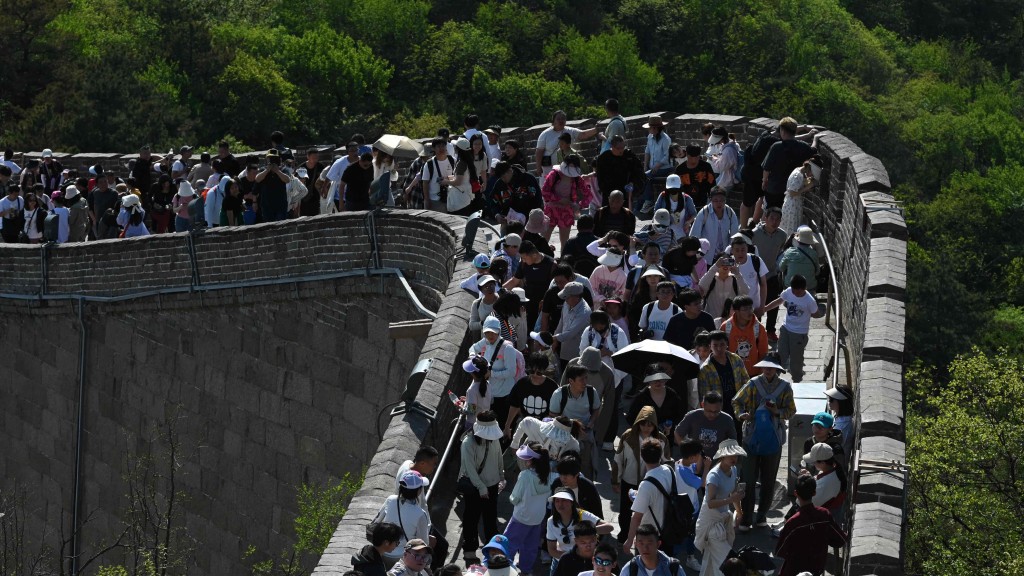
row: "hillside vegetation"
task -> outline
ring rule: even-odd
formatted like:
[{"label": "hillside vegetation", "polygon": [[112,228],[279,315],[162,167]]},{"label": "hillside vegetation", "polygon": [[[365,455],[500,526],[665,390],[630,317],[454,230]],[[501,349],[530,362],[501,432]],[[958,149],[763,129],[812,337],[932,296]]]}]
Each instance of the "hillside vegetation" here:
[{"label": "hillside vegetation", "polygon": [[[937,436],[950,415],[931,397],[969,381],[965,366],[1003,373],[1024,354],[1024,264],[1018,229],[1024,215],[1024,103],[1020,73],[1024,64],[1024,9],[1020,0],[595,0],[472,1],[468,0],[183,0],[169,3],[132,0],[1,0],[4,18],[0,19],[0,140],[21,150],[129,151],[146,142],[163,149],[186,142],[210,145],[226,135],[261,149],[274,129],[285,131],[289,142],[344,142],[354,131],[373,136],[387,129],[423,138],[445,124],[456,128],[465,112],[477,112],[486,124],[534,125],[560,107],[576,117],[598,115],[604,98],[617,97],[627,115],[659,110],[780,117],[784,114],[840,131],[886,164],[910,226],[908,301],[910,449],[916,453],[908,569],[919,574],[1014,574],[1021,563],[1005,556],[1022,542],[1020,523],[985,522],[1001,515],[956,515],[976,503],[1021,511],[1024,478],[1018,458],[993,464],[980,452],[956,455],[916,447],[957,445]],[[958,477],[979,497],[968,501],[933,480]],[[967,401],[965,418],[984,417],[986,403]]]}]

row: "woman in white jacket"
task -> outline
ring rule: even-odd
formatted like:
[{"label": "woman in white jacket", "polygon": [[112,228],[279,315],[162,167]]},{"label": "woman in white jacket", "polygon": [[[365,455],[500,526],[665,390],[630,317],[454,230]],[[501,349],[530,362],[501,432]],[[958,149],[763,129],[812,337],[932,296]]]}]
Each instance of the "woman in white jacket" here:
[{"label": "woman in white jacket", "polygon": [[485,319],[482,326],[482,339],[471,346],[470,355],[479,356],[487,360],[491,367],[491,374],[488,381],[490,392],[493,398],[492,409],[498,416],[500,422],[506,421],[510,405],[509,396],[516,382],[526,375],[525,359],[520,351],[516,350],[512,342],[500,337],[501,323],[498,318],[492,316]]}]

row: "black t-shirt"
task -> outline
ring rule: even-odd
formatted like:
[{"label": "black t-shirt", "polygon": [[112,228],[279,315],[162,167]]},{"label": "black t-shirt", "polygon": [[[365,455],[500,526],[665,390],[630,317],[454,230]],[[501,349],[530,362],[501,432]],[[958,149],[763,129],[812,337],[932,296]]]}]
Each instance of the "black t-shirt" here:
[{"label": "black t-shirt", "polygon": [[643,406],[649,406],[654,409],[660,432],[664,432],[660,426],[671,420],[674,427],[686,415],[686,402],[672,388],[666,387],[665,399],[660,407],[656,405],[650,394],[650,389],[646,388],[639,394],[634,399],[626,416],[628,422],[634,422]]},{"label": "black t-shirt", "polygon": [[270,172],[265,176],[263,180],[255,185],[255,192],[259,195],[260,209],[266,218],[276,217],[286,214],[288,203],[286,187],[287,185],[277,174]]},{"label": "black t-shirt", "polygon": [[372,166],[368,168],[364,169],[357,163],[348,166],[344,172],[341,179],[346,185],[344,198],[347,208],[355,210],[365,210],[369,208],[369,197],[370,187],[373,181],[373,170]]},{"label": "black t-shirt", "polygon": [[521,262],[514,277],[523,280],[525,284],[524,288],[527,296],[531,301],[531,303],[537,302],[542,299],[553,277],[553,273],[556,263],[554,259],[548,255],[544,255],[540,262],[532,265]]},{"label": "black t-shirt", "polygon": [[90,205],[95,213],[97,218],[103,218],[107,210],[116,207],[119,200],[119,196],[115,189],[109,188],[102,190],[97,188],[92,191]]},{"label": "black t-shirt", "polygon": [[222,173],[226,174],[233,178],[238,178],[241,170],[241,167],[238,161],[232,154],[228,154],[225,158],[220,158]]},{"label": "black t-shirt", "polygon": [[737,391],[737,387],[733,371],[731,365],[728,361],[723,365],[719,364],[713,357],[708,359],[715,368],[722,382],[723,410],[733,416],[732,400]]},{"label": "black t-shirt", "polygon": [[532,416],[539,419],[547,416],[549,411],[549,400],[558,387],[556,382],[550,378],[546,378],[540,385],[534,385],[528,376],[518,380],[509,396],[511,407],[519,408],[524,416]]},{"label": "black t-shirt", "polygon": [[682,190],[691,196],[697,210],[707,204],[710,191],[716,181],[714,171],[710,163],[702,159],[691,169],[685,161],[676,168],[675,173],[680,176]]},{"label": "black t-shirt", "polygon": [[701,310],[699,317],[692,319],[688,318],[685,313],[677,314],[670,319],[664,335],[664,340],[671,343],[682,347],[688,350],[693,347],[693,341],[696,334],[703,329],[711,332],[715,330],[714,321],[711,315]]},{"label": "black t-shirt", "polygon": [[548,330],[553,332],[557,326],[561,316],[561,306],[563,302],[558,295],[560,289],[556,286],[547,290],[542,298],[541,312],[549,314]]},{"label": "black t-shirt", "polygon": [[788,177],[792,171],[814,155],[814,149],[806,143],[795,139],[779,141],[772,145],[762,165],[763,170],[769,172],[766,195],[780,196],[785,193]]},{"label": "black t-shirt", "polygon": [[318,162],[311,168],[304,162],[299,168],[305,168],[308,174],[307,185],[308,192],[304,198],[300,201],[300,214],[303,216],[312,216],[320,214],[320,196],[315,188],[315,184],[325,167],[322,163]]},{"label": "black t-shirt", "polygon": [[[237,196],[232,196],[231,194],[227,194],[224,198],[222,204],[222,210],[226,213],[233,212],[238,216],[243,210],[243,200],[241,194]],[[236,224],[240,224],[237,221]]]}]

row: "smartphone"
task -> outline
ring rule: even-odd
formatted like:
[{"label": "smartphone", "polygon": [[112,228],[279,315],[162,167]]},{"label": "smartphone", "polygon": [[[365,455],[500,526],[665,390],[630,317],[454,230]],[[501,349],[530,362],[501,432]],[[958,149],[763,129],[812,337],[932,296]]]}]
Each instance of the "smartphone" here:
[{"label": "smartphone", "polygon": [[791,464],[788,469],[789,469],[790,473],[795,476],[799,476],[800,472],[800,468],[799,468],[795,465]]}]

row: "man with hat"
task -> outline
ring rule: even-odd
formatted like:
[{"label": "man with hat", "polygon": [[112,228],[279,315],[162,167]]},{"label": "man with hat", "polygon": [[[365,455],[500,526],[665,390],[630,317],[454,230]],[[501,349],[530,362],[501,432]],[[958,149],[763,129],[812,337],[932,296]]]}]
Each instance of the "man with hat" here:
[{"label": "man with hat", "polygon": [[43,150],[41,156],[42,160],[39,177],[44,185],[44,191],[47,195],[58,190],[63,181],[63,167],[61,163],[55,159],[52,150],[48,148]]},{"label": "man with hat", "polygon": [[277,149],[271,149],[267,154],[267,166],[255,176],[255,191],[259,198],[259,206],[264,222],[280,221],[287,218],[288,212],[287,184],[291,177],[281,169],[281,157]]},{"label": "man with hat", "polygon": [[653,179],[661,178],[671,174],[673,170],[673,166],[669,156],[669,149],[672,140],[664,132],[664,123],[660,116],[652,115],[643,126],[648,132],[644,156],[644,166],[646,179],[643,196],[644,204],[638,212],[645,213],[651,213],[654,204],[653,195]]},{"label": "man with hat", "polygon": [[[806,439],[803,446],[804,453],[810,453],[813,446],[817,444],[827,444],[832,450],[833,454],[839,462],[845,462],[844,438],[842,432],[834,428],[835,419],[829,412],[823,411],[816,414],[813,418],[811,426],[811,436]],[[809,468],[813,469],[813,461],[808,463]]]},{"label": "man with hat", "polygon": [[88,235],[91,220],[91,216],[88,202],[75,185],[70,185],[65,189],[64,196],[65,206],[67,206],[69,211],[68,221],[69,231],[68,242],[84,242]]},{"label": "man with hat", "polygon": [[815,238],[812,229],[807,226],[800,226],[796,232],[792,246],[785,251],[779,264],[779,272],[782,276],[783,286],[789,286],[794,276],[801,275],[807,280],[807,287],[812,293],[816,291],[816,278],[820,263],[820,257],[815,245]]},{"label": "man with hat", "polygon": [[711,165],[703,159],[700,146],[696,145],[689,145],[685,147],[686,153],[686,160],[675,168],[675,174],[679,176],[681,188],[692,197],[695,206],[699,209],[707,204],[710,191],[716,183],[715,173]]},{"label": "man with hat", "polygon": [[484,276],[488,274],[490,267],[490,257],[486,254],[478,254],[473,258],[473,263],[476,273],[465,279],[460,283],[460,287],[477,296],[481,294],[478,285],[479,280]]},{"label": "man with hat", "polygon": [[817,489],[815,479],[808,475],[799,477],[794,491],[800,510],[786,522],[781,531],[774,555],[784,560],[778,576],[796,576],[804,572],[812,574],[820,574],[824,572],[830,547],[844,547],[847,541],[847,536],[837,524],[827,509],[814,505],[813,500]]},{"label": "man with hat", "polygon": [[[500,160],[502,151],[499,140],[501,133],[501,127],[496,125],[491,125],[482,131],[485,138],[485,148],[489,161],[491,161]],[[489,166],[492,164],[489,162]]]},{"label": "man with hat", "polygon": [[717,153],[710,157],[710,163],[716,175],[716,185],[730,192],[737,182],[740,149],[738,143],[730,138],[728,131],[725,127],[715,127],[712,132],[708,141],[710,146],[717,146]]},{"label": "man with hat", "polygon": [[[595,442],[599,440],[604,442],[610,428],[615,428],[611,425],[613,417],[618,413],[616,386],[616,375],[610,360],[610,355],[606,356],[607,349],[604,342],[597,341],[588,335],[594,326],[594,315],[604,315],[605,326],[604,333],[611,332],[607,320],[607,314],[601,311],[591,312],[591,326],[584,331],[584,336],[581,340],[581,348],[579,356],[569,361],[567,366],[582,366],[588,370],[588,384],[594,387],[601,399],[601,405],[607,407],[593,424]],[[563,372],[559,386],[567,385],[567,372]],[[614,430],[612,430],[612,440],[608,440],[609,445],[606,449],[612,449],[610,444],[614,437]],[[603,320],[599,317],[597,321],[599,323]],[[600,348],[591,344],[599,344]],[[624,344],[620,342],[621,347],[629,343]]]},{"label": "man with hat", "polygon": [[762,164],[763,173],[762,178],[762,189],[765,194],[765,207],[783,206],[787,182],[792,171],[800,166],[815,154],[814,147],[796,138],[798,127],[796,120],[790,117],[785,117],[779,121],[779,133],[780,141],[773,144],[769,150]]},{"label": "man with hat", "polygon": [[753,301],[754,313],[757,317],[762,315],[766,304],[768,267],[763,258],[751,253],[753,242],[751,238],[751,233],[748,229],[733,234],[730,240],[730,246],[732,254],[739,272],[742,276],[748,288],[748,294]]},{"label": "man with hat", "polygon": [[430,576],[429,566],[433,556],[433,551],[425,541],[417,538],[408,541],[405,546],[403,556],[388,572],[388,576]]},{"label": "man with hat", "polygon": [[678,239],[672,226],[673,221],[671,215],[667,209],[661,208],[654,212],[653,219],[650,228],[645,231],[637,232],[633,238],[635,242],[643,245],[652,242],[657,243],[661,250],[661,254],[666,254],[670,249],[674,247]]},{"label": "man with hat", "polygon": [[505,278],[498,278],[499,283],[504,283],[513,279],[518,271],[521,261],[520,248],[523,242],[520,234],[511,233],[504,236],[500,243],[500,247],[495,252],[491,254],[491,261],[500,258],[508,262],[508,276]]},{"label": "man with hat", "polygon": [[172,179],[187,178],[190,168],[188,162],[192,155],[192,148],[187,145],[183,145],[177,150],[180,158],[174,161],[172,165],[171,172]]},{"label": "man with hat", "polygon": [[677,238],[685,237],[697,212],[693,199],[689,195],[682,191],[681,179],[678,174],[671,174],[666,177],[665,191],[660,194],[654,206],[654,210],[666,209],[671,216],[671,227]]},{"label": "man with hat", "polygon": [[729,246],[732,236],[739,231],[739,219],[734,210],[726,204],[726,190],[715,185],[710,192],[710,203],[699,210],[689,233],[695,237],[708,239],[710,243],[710,249],[705,255],[705,260],[708,265],[713,263],[715,255],[726,251]]},{"label": "man with hat", "polygon": [[559,291],[558,296],[564,303],[562,307],[560,319],[552,335],[555,342],[553,347],[563,363],[567,363],[578,354],[583,331],[588,327],[591,308],[583,298],[584,287],[581,283],[573,281],[566,284],[563,289]]},{"label": "man with hat", "polygon": [[[754,366],[761,369],[761,374],[750,379],[736,394],[732,402],[734,410],[743,425],[743,439],[749,456],[743,461],[743,478],[749,488],[743,500],[742,523],[736,528],[741,531],[750,531],[755,501],[754,487],[756,482],[761,482],[760,504],[756,520],[756,526],[767,526],[767,513],[771,506],[774,493],[775,477],[777,473],[785,438],[785,425],[796,411],[792,385],[778,376],[785,371],[777,354],[770,353]],[[757,411],[767,411],[771,416],[772,430],[778,437],[777,451],[767,453],[752,444],[762,432],[756,427],[764,425],[765,420],[756,417]]]}]

